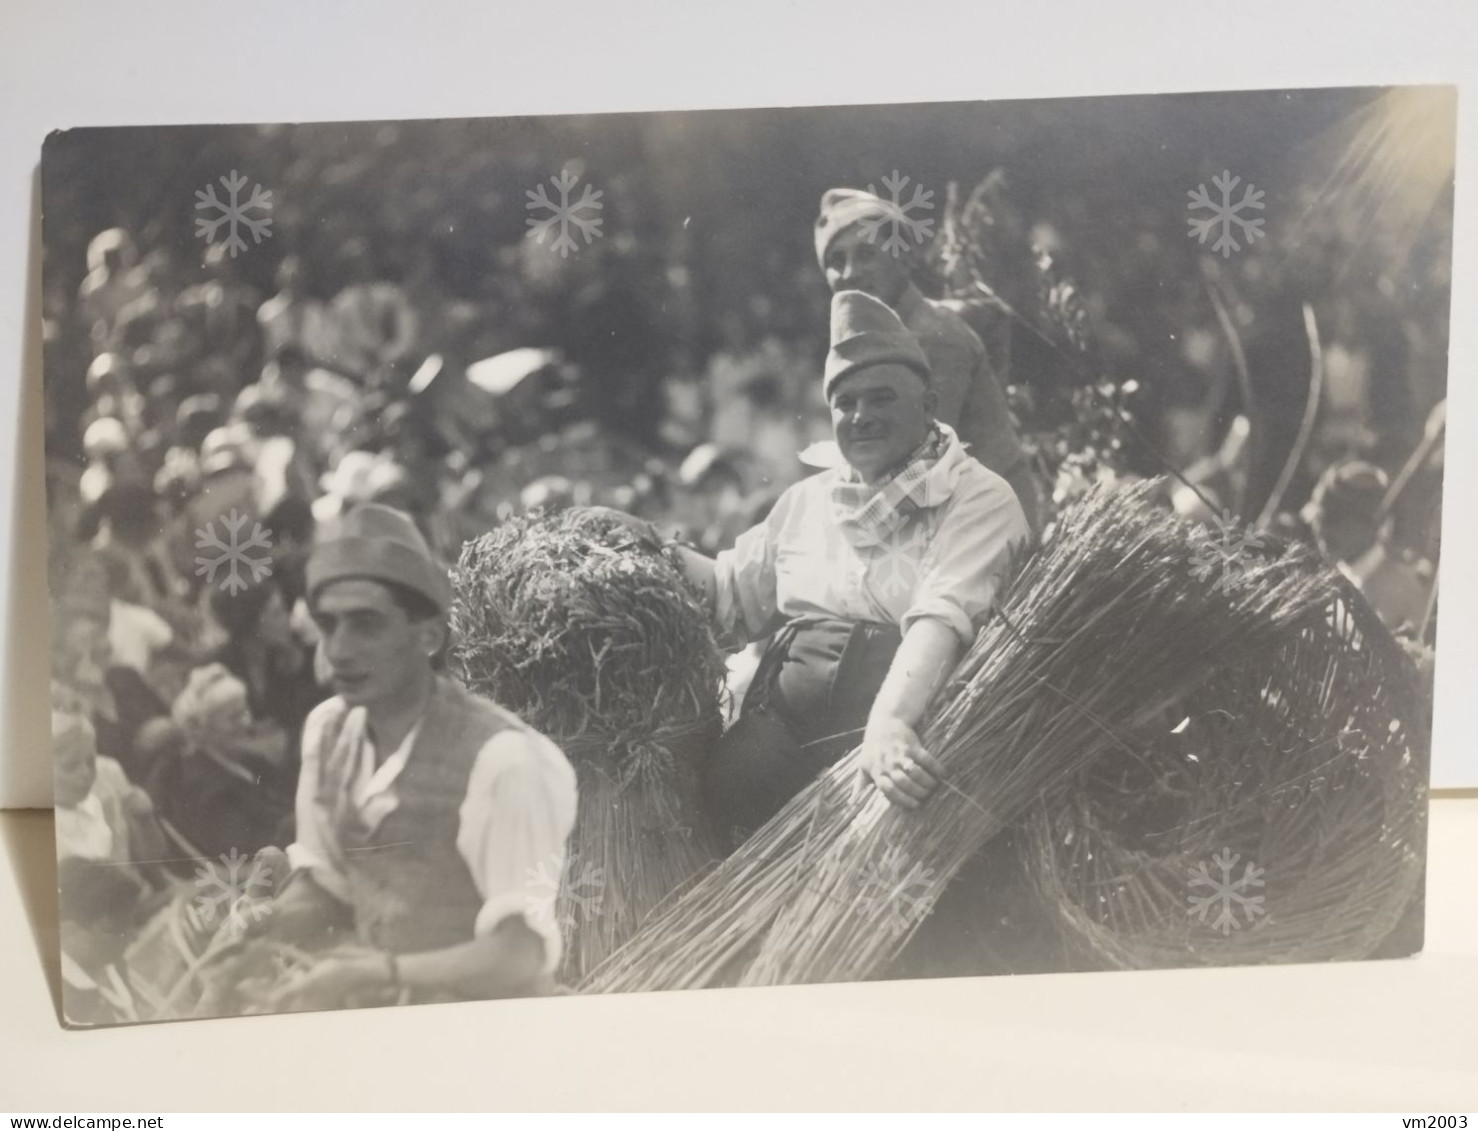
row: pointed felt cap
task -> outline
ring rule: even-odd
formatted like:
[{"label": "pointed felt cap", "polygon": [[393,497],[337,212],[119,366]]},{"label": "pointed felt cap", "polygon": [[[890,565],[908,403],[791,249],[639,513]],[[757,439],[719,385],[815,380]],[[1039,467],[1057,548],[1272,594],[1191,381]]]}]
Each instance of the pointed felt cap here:
[{"label": "pointed felt cap", "polygon": [[308,561],[306,573],[307,590],[310,601],[328,583],[353,577],[399,584],[429,599],[443,613],[451,604],[451,586],[446,570],[438,563],[411,518],[403,512],[381,504],[367,503],[355,507],[344,517],[337,536],[315,547]]},{"label": "pointed felt cap", "polygon": [[920,345],[893,310],[879,299],[860,291],[840,291],[833,296],[831,312],[831,347],[825,363],[823,392],[828,401],[836,383],[844,377],[861,369],[880,364],[899,364],[914,369],[926,382],[931,378],[927,359]]}]

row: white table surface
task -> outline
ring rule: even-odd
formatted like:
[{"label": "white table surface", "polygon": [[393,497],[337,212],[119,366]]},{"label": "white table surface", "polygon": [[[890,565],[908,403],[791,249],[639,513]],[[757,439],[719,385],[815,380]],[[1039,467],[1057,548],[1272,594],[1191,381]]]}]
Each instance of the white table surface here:
[{"label": "white table surface", "polygon": [[1431,818],[1426,949],[1419,957],[1392,961],[1261,968],[988,978],[905,983],[528,1000],[160,1024],[87,1031],[62,1030],[56,1013],[57,928],[51,816],[46,811],[0,812],[0,816],[0,1111],[153,1113],[171,1111],[897,1108],[1031,1110],[1387,1110],[1410,1113],[1478,1111],[1478,797],[1435,799]]}]

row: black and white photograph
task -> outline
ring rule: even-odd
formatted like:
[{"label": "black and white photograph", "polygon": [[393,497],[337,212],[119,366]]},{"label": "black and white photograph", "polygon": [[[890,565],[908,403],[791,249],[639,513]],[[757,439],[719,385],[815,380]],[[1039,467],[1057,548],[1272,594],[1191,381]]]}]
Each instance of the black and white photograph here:
[{"label": "black and white photograph", "polygon": [[1457,93],[1447,85],[519,117],[60,129],[46,139],[40,170],[51,705],[63,1021],[77,1027],[469,1000],[965,977],[1399,959],[1422,951],[1451,284]]}]

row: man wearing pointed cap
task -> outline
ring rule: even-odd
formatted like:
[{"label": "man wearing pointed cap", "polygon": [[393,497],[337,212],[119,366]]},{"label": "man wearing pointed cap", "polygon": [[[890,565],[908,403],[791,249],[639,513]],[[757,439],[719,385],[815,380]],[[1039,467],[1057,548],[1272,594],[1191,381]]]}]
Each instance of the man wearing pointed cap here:
[{"label": "man wearing pointed cap", "polygon": [[823,194],[815,227],[815,250],[831,291],[863,290],[893,308],[923,349],[931,371],[938,419],[954,428],[967,451],[1012,486],[1034,531],[1038,528],[1038,500],[1036,484],[1009,411],[1006,393],[992,370],[979,337],[955,312],[923,295],[910,277],[908,261],[885,250],[869,225],[896,217],[896,208],[868,191],[836,187]]},{"label": "man wearing pointed cap", "polygon": [[380,504],[364,504],[349,512],[335,537],[315,547],[306,568],[307,600],[320,634],[320,657],[336,694],[313,711],[305,724],[296,805],[296,841],[287,849],[293,875],[262,924],[269,933],[316,942],[346,940],[352,947],[331,951],[277,994],[274,1005],[287,1008],[340,1003],[366,993],[432,999],[507,996],[545,989],[560,957],[561,939],[551,917],[540,914],[540,879],[560,873],[577,803],[574,772],[558,747],[500,707],[461,688],[437,669],[448,634],[449,578],[408,516]]},{"label": "man wearing pointed cap", "polygon": [[705,770],[705,794],[718,828],[749,831],[762,823],[834,760],[861,743],[866,779],[899,807],[916,808],[939,786],[941,768],[919,741],[918,729],[931,700],[991,610],[1029,529],[1017,497],[1005,480],[966,454],[954,430],[934,417],[938,399],[925,353],[891,308],[867,293],[845,290],[832,297],[832,345],[824,370],[824,390],[842,463],[786,489],[765,519],[713,560],[682,549],[686,573],[705,592],[719,630],[736,645],[774,633],[745,698],[738,719],[715,749]]}]

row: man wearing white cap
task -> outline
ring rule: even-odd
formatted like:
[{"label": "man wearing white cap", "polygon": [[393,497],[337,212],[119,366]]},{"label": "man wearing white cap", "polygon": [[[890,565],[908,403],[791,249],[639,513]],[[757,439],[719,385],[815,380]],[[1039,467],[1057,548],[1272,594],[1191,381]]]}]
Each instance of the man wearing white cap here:
[{"label": "man wearing white cap", "polygon": [[1005,392],[990,366],[981,339],[956,313],[924,296],[911,279],[907,261],[885,250],[863,222],[887,222],[897,214],[896,208],[870,192],[836,187],[822,195],[814,236],[817,257],[831,291],[862,290],[890,306],[922,347],[932,374],[938,420],[954,428],[967,452],[1010,483],[1034,532],[1039,527],[1037,487],[1010,413]]},{"label": "man wearing white cap", "polygon": [[558,928],[538,911],[548,899],[538,888],[541,878],[560,874],[576,808],[575,774],[559,748],[508,712],[465,690],[435,669],[447,642],[450,583],[409,517],[388,507],[365,503],[348,514],[334,539],[318,544],[307,564],[307,599],[321,635],[320,652],[336,695],[314,710],[305,724],[296,804],[297,838],[287,851],[294,874],[263,925],[274,933],[332,937],[334,924],[358,945],[326,956],[275,996],[278,1007],[336,1004],[403,989],[420,999],[508,996],[546,989],[562,950]]},{"label": "man wearing white cap", "polygon": [[1026,518],[1009,484],[966,454],[952,427],[933,418],[937,399],[924,351],[891,309],[867,293],[845,290],[832,297],[832,346],[825,365],[824,390],[843,464],[794,484],[780,496],[767,518],[714,560],[684,549],[685,571],[705,591],[718,628],[737,644],[774,632],[735,725],[726,733],[705,767],[707,803],[720,829],[754,829],[835,759],[861,743],[865,776],[896,805],[915,809],[939,786],[939,765],[919,742],[918,729],[930,702],[993,608],[1016,553],[1030,538]]}]

